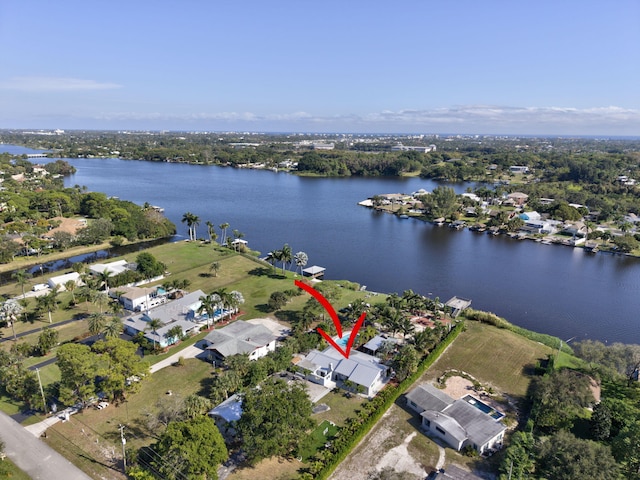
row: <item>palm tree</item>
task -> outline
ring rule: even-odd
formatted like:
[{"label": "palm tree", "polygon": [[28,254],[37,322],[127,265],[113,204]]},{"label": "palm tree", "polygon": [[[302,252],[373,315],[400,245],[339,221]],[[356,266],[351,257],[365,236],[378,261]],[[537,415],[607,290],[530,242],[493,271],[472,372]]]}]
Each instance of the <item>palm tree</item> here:
[{"label": "palm tree", "polygon": [[12,278],[16,280],[17,283],[21,286],[22,292],[22,297],[25,298],[25,286],[28,282],[28,279],[32,276],[30,273],[23,269],[15,271],[12,275]]},{"label": "palm tree", "polygon": [[305,252],[301,251],[299,252],[298,252],[294,255],[293,259],[296,265],[296,273],[300,268],[300,274],[302,274],[302,272],[303,268],[307,265],[308,261],[308,256]]},{"label": "palm tree", "polygon": [[204,296],[200,296],[199,300],[201,304],[197,311],[198,314],[206,313],[208,317],[207,327],[210,327],[213,323],[215,315],[216,310],[220,301],[220,297],[218,295],[211,294]]},{"label": "palm tree", "polygon": [[103,331],[105,325],[106,317],[101,313],[95,312],[90,314],[88,318],[88,324],[89,332],[93,335],[97,335]]},{"label": "palm tree", "polygon": [[15,331],[15,327],[14,325],[17,318],[23,310],[23,307],[14,300],[9,300],[4,302],[0,308],[0,317],[6,322],[11,324],[14,341],[17,341],[17,337]]},{"label": "palm tree", "polygon": [[66,282],[65,281],[64,286],[67,291],[71,293],[72,297],[72,302],[75,306],[76,301],[75,294],[75,289],[76,289],[78,285],[75,280],[70,280]]},{"label": "palm tree", "polygon": [[196,215],[190,212],[183,213],[182,223],[186,223],[188,227],[189,239],[194,240],[197,238],[196,229],[200,222],[200,218]]},{"label": "palm tree", "polygon": [[210,266],[210,271],[212,271],[213,272],[215,277],[217,277],[220,269],[220,262],[212,262]]},{"label": "palm tree", "polygon": [[37,297],[38,308],[42,310],[46,310],[48,313],[49,323],[52,323],[52,312],[56,310],[58,306],[57,297],[57,289],[54,289],[49,293],[45,295]]},{"label": "palm tree", "polygon": [[218,237],[217,233],[215,231],[215,225],[210,221],[206,221],[207,231],[209,238],[210,243],[215,243],[215,242]]},{"label": "palm tree", "polygon": [[176,343],[183,338],[183,332],[181,327],[179,326],[174,326],[165,333],[164,336],[167,340],[169,343],[174,344]]},{"label": "palm tree", "polygon": [[268,253],[266,257],[266,261],[272,265],[274,273],[275,273],[276,265],[277,261],[279,261],[280,257],[280,251],[278,250],[273,250]]},{"label": "palm tree", "polygon": [[104,304],[105,306],[109,299],[105,292],[98,292],[100,291],[94,293],[94,303],[97,303],[99,307],[100,311],[100,313],[103,313],[104,309]]},{"label": "palm tree", "polygon": [[285,269],[287,264],[291,262],[293,257],[291,247],[287,244],[285,243],[283,247],[280,251],[281,255],[280,259],[282,263],[282,270],[283,276],[285,273]]},{"label": "palm tree", "polygon": [[153,348],[155,352],[156,347],[156,343],[155,338],[157,335],[157,329],[162,327],[163,325],[162,321],[157,318],[155,318],[148,321],[145,331],[150,331],[154,334],[153,339]]},{"label": "palm tree", "polygon": [[104,287],[105,288],[105,292],[108,294],[109,289],[108,282],[110,275],[109,269],[105,269],[103,272],[98,274],[98,276],[99,280]]},{"label": "palm tree", "polygon": [[104,327],[103,331],[105,338],[115,338],[119,337],[123,330],[123,324],[121,319],[117,317],[113,317]]},{"label": "palm tree", "polygon": [[221,230],[222,235],[221,238],[220,245],[224,245],[226,241],[226,232],[228,227],[230,226],[229,223],[223,223],[219,225],[219,227]]}]

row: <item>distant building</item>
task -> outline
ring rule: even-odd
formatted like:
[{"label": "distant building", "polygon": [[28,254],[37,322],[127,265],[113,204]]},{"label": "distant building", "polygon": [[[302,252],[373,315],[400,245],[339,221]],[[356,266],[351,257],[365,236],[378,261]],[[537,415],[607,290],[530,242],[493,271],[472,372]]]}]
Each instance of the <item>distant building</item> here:
[{"label": "distant building", "polygon": [[522,174],[530,172],[529,171],[529,167],[527,166],[510,166],[509,169],[511,173],[522,173]]},{"label": "distant building", "polygon": [[390,147],[392,151],[417,151],[423,153],[428,153],[436,150],[436,145],[422,146],[405,146],[401,143],[399,143],[394,146]]}]

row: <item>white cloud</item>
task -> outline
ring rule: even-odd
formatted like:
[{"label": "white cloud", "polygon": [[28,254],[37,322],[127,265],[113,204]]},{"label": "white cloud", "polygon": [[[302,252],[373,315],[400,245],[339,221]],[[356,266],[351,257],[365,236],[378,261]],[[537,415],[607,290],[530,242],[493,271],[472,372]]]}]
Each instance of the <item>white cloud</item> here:
[{"label": "white cloud", "polygon": [[26,76],[22,77],[13,77],[0,82],[0,90],[8,90],[30,92],[64,92],[83,91],[104,90],[122,88],[119,84],[83,79],[63,77],[53,77]]}]

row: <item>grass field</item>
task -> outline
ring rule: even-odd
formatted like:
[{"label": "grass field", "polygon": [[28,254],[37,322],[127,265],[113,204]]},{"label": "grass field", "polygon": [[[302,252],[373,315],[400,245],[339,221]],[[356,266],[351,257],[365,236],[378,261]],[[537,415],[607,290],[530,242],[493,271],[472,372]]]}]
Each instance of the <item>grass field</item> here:
[{"label": "grass field", "polygon": [[337,426],[325,420],[312,431],[301,446],[299,453],[299,457],[301,457],[303,462],[305,462],[315,455],[316,451],[334,436],[338,430]]},{"label": "grass field", "polygon": [[[30,477],[26,473],[21,470],[12,462],[8,458],[1,460],[3,469],[0,471],[0,479],[23,480],[30,480]],[[1,473],[5,470],[6,468],[6,473]]]},{"label": "grass field", "polygon": [[458,337],[454,343],[439,359],[428,372],[427,379],[432,381],[443,374],[447,369],[457,369],[467,372],[483,383],[489,384],[498,390],[515,397],[525,397],[537,360],[546,359],[548,354],[553,353],[552,349],[539,343],[529,340],[510,331],[471,321],[466,321],[467,330]]}]

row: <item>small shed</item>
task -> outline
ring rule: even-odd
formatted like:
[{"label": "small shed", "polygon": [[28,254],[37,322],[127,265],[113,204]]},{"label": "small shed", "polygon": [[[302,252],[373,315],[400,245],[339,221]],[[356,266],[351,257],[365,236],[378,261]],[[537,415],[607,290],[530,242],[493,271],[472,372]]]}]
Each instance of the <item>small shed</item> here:
[{"label": "small shed", "polygon": [[310,277],[313,278],[322,278],[324,277],[325,269],[324,267],[317,266],[313,266],[309,267],[302,270],[304,276]]},{"label": "small shed", "polygon": [[445,303],[446,306],[450,307],[452,310],[451,316],[455,318],[461,313],[461,311],[471,306],[471,300],[460,297],[454,296]]}]

